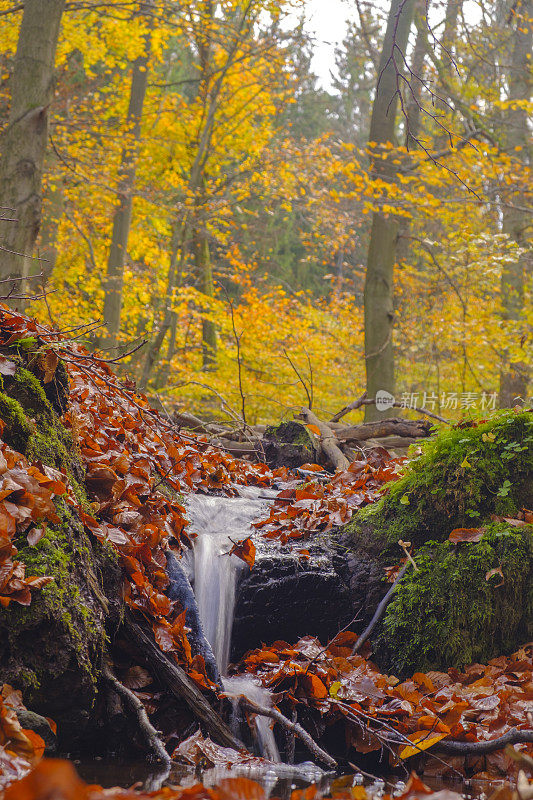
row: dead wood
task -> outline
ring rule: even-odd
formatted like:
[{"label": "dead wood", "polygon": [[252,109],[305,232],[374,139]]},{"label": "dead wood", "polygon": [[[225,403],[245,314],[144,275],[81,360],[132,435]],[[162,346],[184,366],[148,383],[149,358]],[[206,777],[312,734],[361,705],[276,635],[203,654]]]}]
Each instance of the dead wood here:
[{"label": "dead wood", "polygon": [[213,446],[218,447],[236,456],[250,455],[251,454],[258,456],[258,449],[253,442],[239,442],[225,438],[223,439],[218,438],[212,440],[211,443]]},{"label": "dead wood", "polygon": [[246,698],[242,697],[239,702],[240,706],[245,710],[256,714],[270,718],[277,722],[288,731],[299,737],[308,749],[313,755],[330,769],[337,769],[337,763],[333,758],[318,745],[310,735],[299,723],[291,721],[275,708],[268,708],[260,706]]},{"label": "dead wood", "polygon": [[164,765],[170,769],[171,759],[164,746],[157,732],[150,722],[149,718],[143,705],[136,695],[120,682],[113,673],[109,665],[105,663],[102,673],[103,677],[113,690],[122,700],[125,710],[129,711],[136,719],[137,725],[145,740],[147,746],[148,752]]},{"label": "dead wood", "polygon": [[352,649],[352,656],[359,652],[363,645],[370,636],[384,613],[387,606],[393,595],[397,589],[400,582],[407,570],[411,565],[411,561],[408,560],[400,570],[394,582],[379,604],[370,622],[363,632],[358,638]]},{"label": "dead wood", "polygon": [[304,407],[296,418],[303,419],[305,423],[314,425],[320,432],[319,442],[321,451],[325,457],[336,470],[346,470],[350,462],[343,453],[336,441],[336,436],[334,432],[327,424],[323,422],[309,409]]},{"label": "dead wood", "polygon": [[[443,740],[435,744],[431,752],[437,752],[446,755],[458,755],[462,756],[475,755],[485,755],[503,749],[508,745],[520,744],[533,742],[533,730],[521,730],[513,728],[505,734],[495,739],[476,742],[470,742],[451,740]],[[392,743],[403,743],[407,740],[400,735],[387,734],[386,739]]]},{"label": "dead wood", "polygon": [[[336,423],[344,416],[353,410],[357,410],[363,406],[375,404],[375,398],[370,399],[366,397],[366,391],[362,396],[344,408],[332,417],[331,422]],[[443,423],[450,424],[450,421],[435,413],[425,408],[407,407],[401,402],[396,401],[392,403],[392,407],[411,411],[438,421]]]},{"label": "dead wood", "polygon": [[213,739],[222,745],[242,750],[244,746],[233,734],[228,726],[220,716],[210,705],[204,696],[181,667],[174,663],[161,651],[157,645],[139,624],[133,621],[130,614],[126,614],[124,625],[127,636],[140,651],[150,666],[150,670],[159,680],[170,693],[180,700],[184,701],[199,721],[203,723]]},{"label": "dead wood", "polygon": [[359,398],[353,401],[338,412],[331,418],[330,422],[336,423],[340,421],[346,414],[363,406],[367,397],[366,390]]},{"label": "dead wood", "polygon": [[368,439],[384,437],[393,435],[401,437],[422,438],[429,436],[431,431],[431,425],[423,421],[412,421],[395,418],[366,423],[336,430],[336,437],[341,442],[352,442],[363,441]]}]

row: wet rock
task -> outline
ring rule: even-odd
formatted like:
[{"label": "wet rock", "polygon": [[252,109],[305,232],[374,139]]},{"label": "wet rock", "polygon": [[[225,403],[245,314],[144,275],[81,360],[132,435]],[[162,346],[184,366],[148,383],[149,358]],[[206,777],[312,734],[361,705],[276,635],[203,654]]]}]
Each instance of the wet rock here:
[{"label": "wet rock", "polygon": [[281,639],[292,642],[305,635],[315,635],[325,644],[357,615],[358,621],[351,629],[361,629],[383,595],[380,569],[370,559],[359,562],[356,557],[333,544],[328,536],[322,535],[305,544],[311,558],[305,559],[298,555],[299,546],[289,550],[273,543],[259,544],[253,571],[243,573],[237,591],[230,658],[235,661],[247,650]]}]

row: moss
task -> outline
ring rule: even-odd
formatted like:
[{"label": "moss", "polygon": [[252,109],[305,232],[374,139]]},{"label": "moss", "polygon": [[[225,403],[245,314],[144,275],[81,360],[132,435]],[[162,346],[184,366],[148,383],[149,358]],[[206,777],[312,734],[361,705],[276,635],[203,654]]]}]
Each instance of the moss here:
[{"label": "moss", "polygon": [[[38,543],[30,547],[23,532],[14,543],[18,550],[17,559],[25,564],[27,576],[51,575],[55,580],[40,590],[32,591],[31,607],[23,607],[14,602],[0,618],[0,668],[4,678],[25,690],[27,700],[38,710],[59,719],[74,705],[90,710],[94,703],[101,658],[106,639],[106,623],[109,617],[115,618],[120,610],[114,607],[110,611],[103,587],[109,584],[111,592],[118,590],[120,575],[116,555],[92,540],[86,533],[73,508],[60,498],[54,500],[60,522],[52,524]],[[0,394],[0,415],[5,424],[3,439],[31,461],[39,460],[66,473],[79,502],[84,505],[88,503],[83,483],[84,475],[73,440],[47,397],[40,381],[26,369],[19,367],[14,377],[4,381],[4,392]]]},{"label": "moss", "polygon": [[502,411],[476,426],[444,429],[425,443],[422,454],[409,464],[406,474],[397,482],[391,485],[389,493],[375,505],[357,513],[346,530],[356,538],[365,537],[372,531],[372,548],[387,551],[387,557],[396,551],[391,547],[400,539],[413,542],[417,547],[428,540],[445,541],[452,529],[458,527],[477,527],[492,514],[508,516],[533,503],[533,415],[529,412]]},{"label": "moss", "polygon": [[[2,619],[3,635],[14,648],[24,651],[25,636],[35,636],[39,646],[29,662],[27,654],[23,668],[12,676],[15,681],[28,683],[24,675],[28,670],[31,676],[32,695],[38,693],[41,683],[47,679],[55,652],[58,672],[62,658],[75,658],[76,668],[82,675],[81,681],[88,690],[96,684],[99,658],[106,636],[102,624],[102,608],[89,593],[84,598],[79,587],[85,582],[97,586],[98,582],[93,570],[94,554],[81,526],[70,514],[70,510],[61,500],[56,505],[63,522],[50,528],[36,545],[29,546],[22,535],[15,543],[18,549],[17,559],[25,564],[27,576],[51,576],[55,579],[41,590],[33,592],[31,606],[26,608],[13,603]],[[44,641],[40,639],[40,630],[55,630],[55,637],[46,636]],[[59,647],[64,647],[64,652],[58,653]],[[26,630],[21,643],[21,633]],[[69,663],[69,670],[75,665]]]},{"label": "moss", "polygon": [[[492,523],[479,543],[458,544],[429,542],[417,551],[416,560],[419,570],[407,573],[387,609],[381,630],[374,645],[377,662],[403,676],[418,670],[424,671],[459,666],[475,662],[486,663],[491,657],[514,650],[518,643],[528,641],[533,635],[533,526],[513,527],[499,523]],[[504,583],[499,573],[487,578],[492,569],[501,569]]]},{"label": "moss", "polygon": [[23,454],[31,461],[39,460],[66,473],[77,499],[82,505],[87,506],[88,502],[83,485],[84,473],[77,456],[77,450],[71,435],[64,427],[49,401],[39,380],[25,368],[19,367],[13,379],[6,383],[6,393],[0,393],[0,418],[6,423],[2,438],[14,449]]}]

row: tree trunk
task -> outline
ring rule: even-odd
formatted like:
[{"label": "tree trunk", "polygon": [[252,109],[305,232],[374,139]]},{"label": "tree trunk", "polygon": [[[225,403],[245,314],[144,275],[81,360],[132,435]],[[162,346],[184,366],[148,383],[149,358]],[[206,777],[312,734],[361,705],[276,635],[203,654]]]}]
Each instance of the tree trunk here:
[{"label": "tree trunk", "polygon": [[114,214],[112,238],[108,259],[106,276],[104,282],[104,299],[103,316],[105,328],[101,343],[107,347],[115,347],[120,329],[125,262],[132,215],[133,188],[135,183],[137,154],[141,131],[141,123],[148,78],[148,69],[151,53],[151,37],[149,33],[145,40],[145,53],[137,58],[133,64],[130,97],[127,119],[127,143],[122,151],[118,185],[119,202]]},{"label": "tree trunk", "polygon": [[[195,264],[198,280],[198,286],[200,290],[207,298],[214,298],[214,287],[212,269],[208,239],[205,232],[198,232],[195,238]],[[216,370],[217,364],[217,336],[215,323],[211,319],[204,318],[202,321],[202,367],[204,371],[209,371]]]},{"label": "tree trunk", "polygon": [[[367,380],[366,387],[368,397],[375,397],[379,390],[384,390],[392,394],[394,390],[393,321],[393,277],[398,229],[397,218],[376,211],[373,216],[364,293],[365,319],[365,355]],[[398,105],[398,70],[401,66],[401,55],[405,53],[414,10],[414,0],[392,0],[378,73],[378,84],[373,105],[369,141],[378,145],[394,142],[396,117]],[[395,168],[390,159],[377,158],[371,168],[374,175],[390,181],[394,180]],[[365,420],[378,419],[391,414],[390,410],[382,412],[374,406],[365,406]]]},{"label": "tree trunk", "polygon": [[20,278],[28,274],[30,261],[41,221],[41,190],[43,167],[48,135],[49,108],[53,98],[55,55],[65,0],[25,0],[11,85],[11,106],[8,125],[3,137],[0,167],[0,205],[10,209],[3,215],[16,218],[16,222],[0,221],[0,279],[15,278],[13,286],[20,287]]},{"label": "tree trunk", "polygon": [[[533,0],[523,0],[515,6],[514,22],[516,26],[510,63],[508,79],[510,101],[530,101],[532,93],[532,81],[530,69],[531,50],[533,43]],[[532,264],[531,249],[511,263],[504,265],[501,282],[501,294],[504,320],[518,322],[523,318],[526,280],[531,279]],[[526,401],[529,381],[529,368],[525,361],[512,362],[504,351],[500,376],[500,407],[513,407],[518,397]],[[531,146],[528,125],[528,108],[516,106],[508,111],[506,141],[508,151],[515,157],[530,163]],[[521,247],[528,248],[526,231],[531,221],[530,213],[520,208],[504,206],[503,211],[503,232]],[[518,195],[509,205],[525,206]]]}]

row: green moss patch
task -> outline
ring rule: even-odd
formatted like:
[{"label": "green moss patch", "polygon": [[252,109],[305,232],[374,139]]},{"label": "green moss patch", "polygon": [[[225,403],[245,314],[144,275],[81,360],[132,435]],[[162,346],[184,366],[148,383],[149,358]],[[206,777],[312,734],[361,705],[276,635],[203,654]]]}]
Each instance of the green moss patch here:
[{"label": "green moss patch", "polygon": [[376,659],[400,675],[407,675],[417,670],[424,671],[464,665],[475,662],[486,663],[491,657],[514,650],[518,643],[530,640],[533,635],[533,526],[513,527],[498,522],[488,527],[480,542],[458,544],[429,542],[416,552],[417,572],[409,570],[388,607],[380,633],[375,642]]},{"label": "green moss patch", "polygon": [[[119,598],[121,577],[116,555],[109,549],[90,539],[72,506],[56,497],[55,504],[60,522],[49,526],[43,537],[33,547],[28,544],[25,533],[21,533],[14,543],[18,551],[17,559],[25,564],[27,576],[51,576],[55,579],[42,589],[33,591],[31,605],[24,608],[13,601],[0,617],[0,669],[3,679],[23,689],[26,701],[38,711],[52,715],[58,721],[73,707],[91,709],[96,697],[96,686],[106,639],[106,625],[110,616],[117,617],[115,606],[110,615],[106,593]],[[3,439],[31,462],[40,461],[65,472],[80,505],[89,504],[83,483],[84,474],[75,444],[37,377],[20,365],[13,377],[5,378],[0,398],[0,417],[4,423]]]},{"label": "green moss patch", "polygon": [[477,426],[444,429],[422,445],[422,454],[409,464],[406,474],[391,486],[389,493],[375,505],[362,510],[356,514],[347,529],[356,539],[371,535],[373,551],[389,549],[388,556],[400,552],[393,546],[401,539],[419,546],[428,540],[445,541],[452,529],[459,527],[478,527],[492,515],[513,516],[522,508],[533,506],[533,414],[529,412],[501,411]]},{"label": "green moss patch", "polygon": [[77,499],[83,505],[87,505],[87,497],[83,488],[84,472],[77,455],[77,449],[71,435],[65,428],[48,399],[41,383],[35,375],[23,367],[19,367],[13,379],[5,381],[5,392],[0,392],[0,417],[5,423],[3,438],[11,447],[26,456],[29,461],[39,461],[65,472],[68,477]]}]

